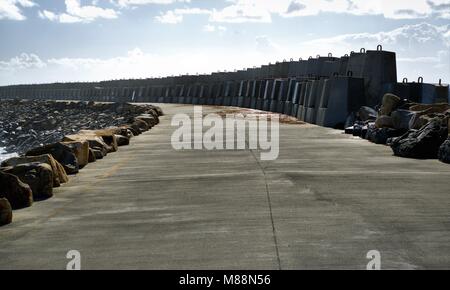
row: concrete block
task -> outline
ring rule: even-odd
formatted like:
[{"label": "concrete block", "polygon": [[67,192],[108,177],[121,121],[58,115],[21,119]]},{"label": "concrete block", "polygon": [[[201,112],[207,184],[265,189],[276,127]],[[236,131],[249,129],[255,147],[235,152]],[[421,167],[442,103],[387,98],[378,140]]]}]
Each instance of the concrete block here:
[{"label": "concrete block", "polygon": [[343,128],[346,120],[349,114],[358,110],[365,103],[364,94],[364,79],[347,76],[336,76],[338,77],[333,77],[324,82],[324,89],[323,89],[316,123],[321,126],[336,128]]}]

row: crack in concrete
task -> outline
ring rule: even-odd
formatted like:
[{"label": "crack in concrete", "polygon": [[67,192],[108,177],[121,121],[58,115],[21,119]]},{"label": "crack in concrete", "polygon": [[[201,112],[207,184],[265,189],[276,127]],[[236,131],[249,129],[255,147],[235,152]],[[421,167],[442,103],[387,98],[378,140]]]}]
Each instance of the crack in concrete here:
[{"label": "crack in concrete", "polygon": [[264,168],[256,156],[253,150],[250,149],[250,151],[255,160],[262,172],[263,173],[266,190],[266,194],[268,203],[271,222],[273,236],[275,247],[278,266],[278,270],[282,270],[278,243],[274,221],[273,214],[272,206],[269,187],[267,180],[267,176]]}]

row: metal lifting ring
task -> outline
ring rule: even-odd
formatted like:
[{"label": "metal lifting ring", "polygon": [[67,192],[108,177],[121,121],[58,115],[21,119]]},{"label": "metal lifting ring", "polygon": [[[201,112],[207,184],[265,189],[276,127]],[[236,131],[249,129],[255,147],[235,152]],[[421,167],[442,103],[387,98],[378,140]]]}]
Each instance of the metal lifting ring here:
[{"label": "metal lifting ring", "polygon": [[382,45],[378,45],[377,47],[377,51],[382,51],[383,50]]},{"label": "metal lifting ring", "polygon": [[366,52],[365,48],[361,48],[360,51],[360,53],[365,53]]},{"label": "metal lifting ring", "polygon": [[407,78],[403,78],[403,81],[401,82],[406,83],[408,82],[408,79]]},{"label": "metal lifting ring", "polygon": [[418,83],[423,83],[423,77],[419,77],[418,79]]}]

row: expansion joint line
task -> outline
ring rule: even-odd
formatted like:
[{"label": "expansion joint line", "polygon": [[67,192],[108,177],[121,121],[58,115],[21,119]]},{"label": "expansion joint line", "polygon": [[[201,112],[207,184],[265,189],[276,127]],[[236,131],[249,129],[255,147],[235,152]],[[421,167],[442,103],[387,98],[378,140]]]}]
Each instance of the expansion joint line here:
[{"label": "expansion joint line", "polygon": [[269,188],[267,177],[266,173],[264,168],[258,159],[253,150],[250,149],[250,151],[255,160],[262,172],[263,173],[266,190],[266,194],[269,208],[270,217],[271,221],[272,231],[275,247],[278,266],[278,269],[281,270],[281,262],[279,252],[278,241],[277,239],[275,225],[273,215],[272,207]]}]

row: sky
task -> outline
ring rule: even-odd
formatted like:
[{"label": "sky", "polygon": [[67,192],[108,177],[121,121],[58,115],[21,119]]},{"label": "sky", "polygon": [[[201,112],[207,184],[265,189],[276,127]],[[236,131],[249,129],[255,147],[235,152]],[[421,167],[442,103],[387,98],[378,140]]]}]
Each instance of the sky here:
[{"label": "sky", "polygon": [[398,80],[407,77],[411,82],[422,76],[425,82],[437,83],[440,78],[445,83],[450,82],[450,0],[248,0],[0,0],[0,85],[76,81],[94,81],[129,78],[143,78],[222,71],[230,71],[285,60],[332,54],[338,56],[364,48],[374,50],[379,43],[384,50],[395,51],[397,55]]}]

